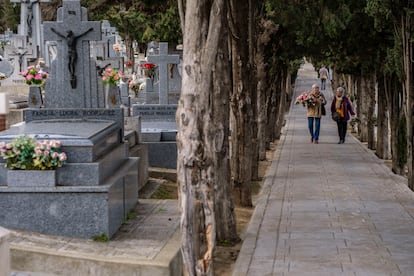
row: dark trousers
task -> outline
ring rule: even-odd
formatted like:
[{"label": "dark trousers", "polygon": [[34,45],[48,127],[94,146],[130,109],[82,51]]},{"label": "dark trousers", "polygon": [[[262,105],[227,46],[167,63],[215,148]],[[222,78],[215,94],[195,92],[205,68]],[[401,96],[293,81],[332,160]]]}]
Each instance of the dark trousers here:
[{"label": "dark trousers", "polygon": [[321,78],[321,90],[325,90],[326,88],[326,79]]},{"label": "dark trousers", "polygon": [[338,129],[338,133],[340,140],[345,141],[345,138],[347,130],[347,121],[341,120],[340,119],[337,123]]}]

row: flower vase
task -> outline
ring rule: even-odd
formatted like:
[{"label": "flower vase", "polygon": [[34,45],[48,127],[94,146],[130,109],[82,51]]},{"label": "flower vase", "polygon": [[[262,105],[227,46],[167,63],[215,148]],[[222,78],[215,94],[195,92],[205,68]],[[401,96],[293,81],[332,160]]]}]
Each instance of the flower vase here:
[{"label": "flower vase", "polygon": [[105,108],[110,108],[119,107],[120,103],[119,97],[120,98],[119,94],[119,90],[118,86],[115,85],[105,84],[104,89],[104,98]]},{"label": "flower vase", "polygon": [[43,106],[42,91],[41,86],[30,86],[29,88],[28,103],[28,107],[31,108],[41,108],[42,104]]}]

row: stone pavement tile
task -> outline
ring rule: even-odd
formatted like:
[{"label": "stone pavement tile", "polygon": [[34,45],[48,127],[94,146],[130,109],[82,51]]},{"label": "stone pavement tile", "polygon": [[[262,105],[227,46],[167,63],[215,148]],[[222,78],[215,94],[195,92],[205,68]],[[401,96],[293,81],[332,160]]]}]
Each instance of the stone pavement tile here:
[{"label": "stone pavement tile", "polygon": [[304,275],[309,275],[309,272],[317,271],[319,275],[340,275],[343,271],[341,263],[337,261],[332,261],[321,258],[316,258],[311,260],[306,261],[298,260],[293,260],[289,262],[289,267],[287,275],[292,275],[289,273],[298,273]]},{"label": "stone pavement tile", "polygon": [[290,234],[289,239],[293,240],[297,239],[301,239],[324,240],[328,240],[335,239],[334,232],[310,232],[301,231],[297,232],[290,232]]},{"label": "stone pavement tile", "polygon": [[271,276],[273,272],[273,267],[274,259],[272,258],[265,259],[263,258],[257,258],[253,257],[252,262],[249,268],[247,275],[267,275]]},{"label": "stone pavement tile", "polygon": [[401,271],[399,269],[397,265],[390,260],[386,260],[378,258],[374,256],[370,258],[366,257],[354,258],[353,257],[352,262],[348,263],[344,262],[342,265],[345,272],[353,272],[357,275],[401,275]]},{"label": "stone pavement tile", "polygon": [[382,242],[382,240],[381,236],[377,233],[373,233],[370,231],[359,231],[361,230],[356,231],[355,229],[349,229],[343,228],[342,231],[336,232],[334,234],[335,238],[338,239],[350,240],[354,241],[373,240],[377,242]]}]

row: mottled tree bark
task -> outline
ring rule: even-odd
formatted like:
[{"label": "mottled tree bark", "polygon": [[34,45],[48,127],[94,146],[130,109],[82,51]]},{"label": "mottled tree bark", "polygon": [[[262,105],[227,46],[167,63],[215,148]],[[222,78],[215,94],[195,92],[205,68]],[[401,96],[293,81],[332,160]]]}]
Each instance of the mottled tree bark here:
[{"label": "mottled tree bark", "polygon": [[248,0],[238,1],[234,0],[230,0],[230,12],[231,24],[233,77],[233,93],[231,99],[231,109],[233,116],[231,140],[232,146],[232,169],[232,184],[234,191],[234,199],[236,205],[248,207],[252,206],[251,182],[252,170],[252,149],[251,144],[253,136],[252,127],[253,121],[252,96],[250,92],[251,66],[249,63],[248,21],[249,13],[249,4]]},{"label": "mottled tree bark", "polygon": [[379,158],[386,159],[390,159],[389,136],[389,107],[385,90],[385,78],[382,74],[378,79],[378,108],[377,123],[378,121],[377,128],[377,139],[376,154]]},{"label": "mottled tree bark", "polygon": [[407,124],[407,146],[408,156],[407,160],[408,172],[408,185],[411,190],[414,190],[414,184],[413,169],[414,161],[413,163],[414,149],[414,83],[413,85],[414,78],[413,74],[414,74],[413,62],[414,58],[413,53],[412,35],[412,31],[414,28],[414,22],[411,15],[406,15],[401,17],[401,39],[403,59],[404,75],[405,112],[406,116]]},{"label": "mottled tree bark", "polygon": [[208,1],[200,0],[192,0],[186,2],[185,23],[184,28],[182,89],[176,116],[178,130],[177,135],[177,146],[178,150],[177,165],[177,180],[179,187],[179,202],[181,210],[181,248],[184,266],[185,275],[213,275],[213,254],[215,245],[216,229],[214,204],[215,192],[214,173],[215,143],[220,133],[216,128],[216,124],[213,115],[213,69],[216,60],[222,34],[224,4],[223,0]]},{"label": "mottled tree bark", "polygon": [[231,182],[229,142],[230,130],[229,132],[230,124],[229,120],[230,110],[230,93],[232,88],[231,73],[231,64],[229,44],[230,44],[227,25],[224,25],[222,33],[219,43],[218,53],[213,71],[213,84],[214,88],[213,101],[213,116],[215,124],[214,153],[215,154],[214,161],[214,180],[216,189],[214,203],[215,201],[216,237],[218,243],[234,244],[240,240],[237,234],[235,213],[233,199],[233,194]]},{"label": "mottled tree bark", "polygon": [[368,122],[367,127],[367,144],[368,148],[374,150],[376,145],[374,134],[375,127],[377,123],[377,118],[375,118],[374,109],[376,104],[375,99],[375,89],[376,77],[375,73],[371,73],[365,80],[366,80],[366,89],[365,93],[367,94],[367,118]]}]

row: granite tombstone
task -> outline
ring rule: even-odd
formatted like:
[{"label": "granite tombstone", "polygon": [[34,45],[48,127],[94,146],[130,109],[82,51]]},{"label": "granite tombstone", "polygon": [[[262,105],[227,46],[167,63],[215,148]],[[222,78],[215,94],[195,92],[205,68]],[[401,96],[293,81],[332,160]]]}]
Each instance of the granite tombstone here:
[{"label": "granite tombstone", "polygon": [[[130,157],[130,153],[138,142],[135,138],[126,139],[123,110],[119,108],[99,108],[96,92],[90,93],[91,83],[96,81],[96,64],[89,56],[89,39],[100,39],[100,23],[86,21],[87,10],[80,6],[80,0],[63,0],[62,6],[58,11],[58,22],[45,22],[45,37],[58,40],[58,54],[53,66],[57,77],[49,79],[47,94],[55,95],[49,99],[46,107],[41,109],[29,108],[24,111],[24,122],[13,126],[9,129],[0,133],[0,142],[9,142],[21,135],[26,135],[41,140],[61,140],[62,149],[68,156],[67,163],[56,171],[55,182],[47,185],[39,184],[27,179],[25,184],[9,181],[10,171],[0,165],[0,226],[49,234],[85,238],[103,234],[110,237],[118,230],[126,215],[137,203],[140,157]],[[6,163],[1,157],[0,163]],[[70,87],[59,91],[64,86]],[[72,50],[77,52],[73,57]]]}]

